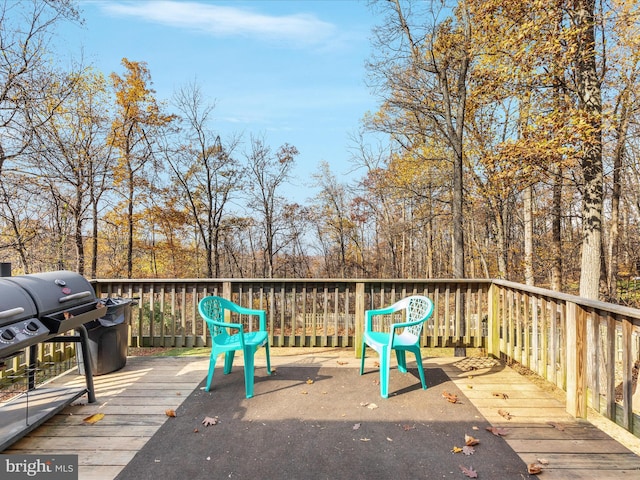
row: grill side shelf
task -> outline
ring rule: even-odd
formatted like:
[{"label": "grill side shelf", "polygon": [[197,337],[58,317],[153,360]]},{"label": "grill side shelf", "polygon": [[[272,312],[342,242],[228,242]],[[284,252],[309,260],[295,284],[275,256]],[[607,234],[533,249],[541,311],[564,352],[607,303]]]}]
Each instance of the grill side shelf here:
[{"label": "grill side shelf", "polygon": [[[106,314],[107,308],[103,304],[96,302],[91,303],[67,309],[63,311],[41,316],[40,319],[50,331],[52,333],[58,333],[74,329],[91,321],[98,319]],[[100,306],[99,309],[95,307]]]}]

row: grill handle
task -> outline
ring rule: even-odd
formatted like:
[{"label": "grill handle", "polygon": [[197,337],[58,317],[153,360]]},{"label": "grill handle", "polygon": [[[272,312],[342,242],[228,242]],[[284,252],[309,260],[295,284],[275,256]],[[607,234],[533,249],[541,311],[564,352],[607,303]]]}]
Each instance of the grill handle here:
[{"label": "grill handle", "polygon": [[17,308],[7,309],[9,310],[0,311],[0,318],[6,318],[14,316],[25,312],[23,307],[15,307]]},{"label": "grill handle", "polygon": [[93,296],[91,292],[89,291],[83,291],[85,292],[80,292],[59,298],[59,303],[63,303],[65,302],[82,298],[89,296]]}]

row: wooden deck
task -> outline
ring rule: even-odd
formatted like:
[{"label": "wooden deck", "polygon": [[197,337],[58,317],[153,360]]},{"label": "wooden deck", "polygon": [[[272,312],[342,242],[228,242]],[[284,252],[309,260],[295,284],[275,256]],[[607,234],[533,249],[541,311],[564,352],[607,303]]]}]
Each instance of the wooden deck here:
[{"label": "wooden deck", "polygon": [[[437,366],[443,369],[486,419],[494,426],[508,428],[508,433],[504,438],[526,463],[546,461],[541,477],[548,480],[565,479],[640,479],[640,440],[597,416],[590,419],[593,423],[605,425],[608,434],[617,437],[618,442],[587,421],[576,421],[565,413],[564,404],[557,396],[509,368],[489,359],[477,358],[428,358],[424,367]],[[196,357],[130,357],[125,368],[112,374],[95,377],[97,402],[93,405],[80,401],[66,409],[2,453],[30,454],[72,453],[79,455],[79,479],[84,480],[112,480],[166,420],[165,410],[177,408],[207,374],[208,358]],[[335,367],[337,361],[346,368],[360,366],[351,350],[329,349],[296,350],[289,354],[279,354],[275,348],[272,357],[272,366],[293,365],[322,365]],[[83,377],[69,374],[56,381],[61,384],[83,386]],[[96,413],[104,413],[105,417],[94,425],[86,425],[82,419]],[[512,419],[504,418],[507,412]]]}]

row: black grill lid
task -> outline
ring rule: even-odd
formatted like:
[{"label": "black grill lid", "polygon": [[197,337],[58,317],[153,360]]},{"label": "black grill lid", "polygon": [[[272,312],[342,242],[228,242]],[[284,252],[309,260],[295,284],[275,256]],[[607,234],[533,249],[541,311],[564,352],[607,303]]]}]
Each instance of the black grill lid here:
[{"label": "black grill lid", "polygon": [[0,279],[0,327],[11,324],[24,319],[32,318],[37,316],[37,310],[35,304],[27,292],[14,283],[4,279]]},{"label": "black grill lid", "polygon": [[6,277],[6,281],[15,283],[27,292],[35,304],[39,316],[43,316],[58,312],[69,310],[80,305],[95,303],[95,291],[89,282],[82,275],[68,271],[54,271],[49,272],[10,277]]}]

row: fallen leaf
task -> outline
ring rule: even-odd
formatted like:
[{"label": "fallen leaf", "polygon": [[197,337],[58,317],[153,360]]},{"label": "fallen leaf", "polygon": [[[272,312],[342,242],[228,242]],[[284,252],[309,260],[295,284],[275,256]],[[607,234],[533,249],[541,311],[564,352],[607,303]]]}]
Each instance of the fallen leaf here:
[{"label": "fallen leaf", "polygon": [[306,395],[309,393],[306,391],[301,391],[300,394]]},{"label": "fallen leaf", "polygon": [[171,409],[169,409],[165,411],[166,416],[171,417],[176,417],[176,413],[175,410]]},{"label": "fallen leaf", "polygon": [[475,454],[475,450],[473,446],[464,446],[462,449],[462,453],[468,456],[471,455]]},{"label": "fallen leaf", "polygon": [[504,410],[500,409],[499,408],[498,412],[501,416],[508,420],[510,420],[512,417],[512,415],[508,412]]},{"label": "fallen leaf", "polygon": [[446,399],[451,403],[457,403],[458,400],[457,395],[448,393],[449,392],[444,391],[443,392],[442,396]]},{"label": "fallen leaf", "polygon": [[408,431],[416,428],[415,425],[410,425],[406,424],[402,426],[404,431]]},{"label": "fallen leaf", "polygon": [[478,429],[479,431],[479,427],[475,426],[473,426],[472,429],[477,431]]},{"label": "fallen leaf", "polygon": [[353,425],[352,429],[354,430],[358,430],[360,428],[361,424],[362,423],[357,423]]},{"label": "fallen leaf", "polygon": [[555,428],[560,431],[564,431],[565,429],[563,425],[553,422],[547,422],[547,424]]},{"label": "fallen leaf", "polygon": [[478,478],[478,475],[476,471],[474,471],[472,467],[467,468],[459,464],[459,468],[462,470],[463,474],[469,478]]},{"label": "fallen leaf", "polygon": [[455,446],[451,449],[452,454],[453,453],[460,453],[464,450],[462,448]]},{"label": "fallen leaf", "polygon": [[529,474],[536,475],[541,473],[543,469],[541,468],[543,467],[534,463],[530,463],[532,464],[529,464],[527,469]]},{"label": "fallen leaf", "polygon": [[509,397],[506,393],[494,392],[491,394],[496,397],[499,397],[504,399],[508,399]]},{"label": "fallen leaf", "polygon": [[473,446],[479,444],[479,440],[475,438],[472,436],[465,434],[465,445],[468,446]]},{"label": "fallen leaf", "polygon": [[104,413],[97,413],[83,419],[83,422],[87,424],[94,424],[103,419],[105,415]]},{"label": "fallen leaf", "polygon": [[373,410],[373,409],[377,409],[378,407],[375,403],[371,403],[367,405],[367,408]]},{"label": "fallen leaf", "polygon": [[539,463],[542,465],[546,465],[545,466],[549,464],[549,461],[546,459],[542,458],[538,458],[537,461]]},{"label": "fallen leaf", "polygon": [[194,430],[194,433],[198,433],[199,431],[198,427],[197,429],[196,427]]},{"label": "fallen leaf", "polygon": [[467,385],[468,390],[469,389],[473,389],[473,386],[471,385]]},{"label": "fallen leaf", "polygon": [[360,405],[361,407],[365,407],[369,405],[369,402],[361,402]]},{"label": "fallen leaf", "polygon": [[368,438],[360,438],[360,441],[364,442],[368,442],[371,440]]},{"label": "fallen leaf", "polygon": [[339,361],[338,359],[337,364],[340,365],[345,365],[349,363],[346,361]]},{"label": "fallen leaf", "polygon": [[211,426],[218,424],[219,420],[218,416],[212,417],[206,416],[202,422],[202,424],[206,426],[206,427]]},{"label": "fallen leaf", "polygon": [[375,361],[374,364],[375,367],[380,367],[380,363],[377,361]]},{"label": "fallen leaf", "polygon": [[313,384],[314,382],[314,380],[309,378],[306,381],[307,384]]},{"label": "fallen leaf", "polygon": [[496,427],[486,427],[486,430],[492,433],[493,435],[498,436],[503,436],[507,435],[508,431],[507,429]]}]

